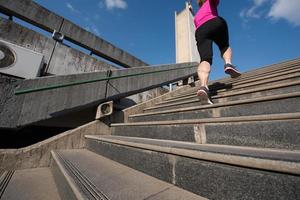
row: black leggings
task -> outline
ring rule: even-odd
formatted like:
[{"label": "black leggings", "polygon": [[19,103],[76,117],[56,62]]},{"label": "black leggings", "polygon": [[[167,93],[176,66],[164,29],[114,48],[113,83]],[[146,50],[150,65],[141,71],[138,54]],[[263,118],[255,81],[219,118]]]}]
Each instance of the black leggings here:
[{"label": "black leggings", "polygon": [[219,17],[217,17],[208,21],[201,26],[196,30],[195,36],[197,43],[198,52],[199,52],[201,58],[201,62],[206,61],[212,64],[213,51],[212,46],[212,42],[215,42],[218,46],[220,50],[221,54],[222,57],[224,53],[228,48],[229,46],[229,40],[228,27],[226,22],[223,18]]}]

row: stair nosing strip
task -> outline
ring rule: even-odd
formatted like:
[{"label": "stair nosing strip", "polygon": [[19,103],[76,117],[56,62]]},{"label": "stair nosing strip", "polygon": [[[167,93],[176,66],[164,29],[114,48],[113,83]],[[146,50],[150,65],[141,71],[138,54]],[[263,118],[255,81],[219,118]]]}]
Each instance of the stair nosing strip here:
[{"label": "stair nosing strip", "polygon": [[53,160],[54,158],[55,163],[58,167],[60,171],[63,175],[67,182],[77,199],[85,199],[84,197],[78,189],[76,185],[75,181],[67,172],[67,171],[61,162],[59,157],[57,153],[58,152],[56,152],[52,150],[51,153]]},{"label": "stair nosing strip", "polygon": [[278,172],[283,173],[287,173],[296,175],[300,175],[300,163],[288,161],[276,160],[266,159],[246,156],[225,154],[219,153],[215,153],[202,151],[189,150],[171,147],[166,147],[157,145],[132,142],[124,141],[113,139],[100,138],[93,136],[87,135],[84,137],[90,139],[108,143],[136,148],[164,153],[196,159],[204,160],[209,161],[227,164],[244,167],[249,167],[249,168],[265,170]]},{"label": "stair nosing strip", "polygon": [[92,183],[85,175],[80,172],[80,171],[73,163],[63,156],[58,152],[57,153],[57,154],[60,158],[67,166],[69,169],[70,173],[72,173],[76,178],[85,188],[95,199],[108,200],[110,199]]},{"label": "stair nosing strip", "polygon": [[9,170],[5,172],[4,170],[4,173],[2,175],[4,176],[2,180],[1,179],[0,188],[0,199],[2,198],[3,194],[4,194],[7,187],[15,171],[13,170]]}]

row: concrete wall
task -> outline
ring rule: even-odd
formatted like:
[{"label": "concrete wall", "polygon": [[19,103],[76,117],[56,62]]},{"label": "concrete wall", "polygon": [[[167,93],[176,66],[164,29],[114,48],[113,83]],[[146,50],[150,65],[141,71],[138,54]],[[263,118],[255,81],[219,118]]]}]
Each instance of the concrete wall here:
[{"label": "concrete wall", "polygon": [[23,169],[41,167],[49,167],[51,160],[51,150],[64,149],[84,148],[85,142],[84,136],[88,134],[88,135],[92,135],[96,134],[101,135],[101,134],[105,135],[110,134],[110,128],[104,123],[100,121],[94,121],[85,125],[69,131],[65,132],[41,142],[21,149],[16,149],[0,150],[0,170]]},{"label": "concrete wall", "polygon": [[175,13],[175,23],[176,45],[176,63],[187,62],[198,62],[200,61],[200,57],[198,52],[197,49],[195,38],[195,27],[193,21],[193,17],[188,7],[188,5],[186,2],[186,6],[184,10],[178,13]]},{"label": "concrete wall", "polygon": [[0,12],[4,13],[8,15],[15,16],[23,20],[41,28],[52,33],[55,29],[65,35],[65,38],[74,43],[88,50],[93,52],[95,54],[124,67],[136,67],[145,66],[148,64],[122,50],[118,48],[112,44],[97,36],[87,31],[68,20],[50,11],[31,0],[15,0],[11,1],[5,0],[0,0]]},{"label": "concrete wall", "polygon": [[89,55],[83,53],[77,50],[56,42],[51,38],[42,35],[34,31],[24,27],[14,22],[1,17],[0,18],[0,39],[10,42],[42,54],[44,55],[45,63],[49,63],[47,73],[58,75],[62,75],[79,73],[86,72],[99,71],[111,69],[115,69],[113,66],[97,59]]},{"label": "concrete wall", "polygon": [[[8,120],[0,120],[0,127],[5,128],[14,128],[68,114],[92,107],[106,101],[119,99],[152,89],[156,88],[160,86],[186,78],[195,74],[197,63],[184,63],[182,64],[164,65],[160,66],[133,68],[125,70],[118,70],[112,71],[112,77],[123,77],[110,80],[109,82],[105,81],[96,82],[54,89],[19,95],[13,95],[16,86],[20,90],[30,89],[61,84],[98,79],[107,77],[106,72],[100,72],[77,74],[65,76],[46,77],[18,82],[16,85],[11,85],[9,96],[5,102],[1,106],[5,107],[9,110],[15,110],[16,114],[14,122],[7,119],[10,112],[1,112],[0,116]],[[20,106],[16,108],[14,104],[6,103],[18,101]],[[163,70],[172,70],[170,71],[161,71]],[[129,75],[135,76],[124,77]]]}]

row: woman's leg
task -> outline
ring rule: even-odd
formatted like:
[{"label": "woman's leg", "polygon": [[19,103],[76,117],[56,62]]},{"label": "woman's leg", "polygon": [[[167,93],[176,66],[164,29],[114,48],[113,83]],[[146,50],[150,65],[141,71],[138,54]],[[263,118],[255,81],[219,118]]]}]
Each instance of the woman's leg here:
[{"label": "woman's leg", "polygon": [[200,86],[197,92],[197,96],[199,96],[201,103],[206,104],[213,104],[208,87],[209,76],[210,74],[211,69],[211,65],[210,62],[206,61],[201,61],[201,63],[199,64],[197,72],[198,72],[198,76],[200,80]]},{"label": "woman's leg", "polygon": [[196,34],[197,48],[201,58],[201,61],[199,65],[197,70],[198,76],[200,80],[200,86],[197,92],[197,96],[198,96],[201,103],[204,104],[213,104],[212,100],[211,100],[209,91],[208,86],[209,77],[211,69],[212,59],[213,55],[212,46],[212,42],[213,42],[210,36],[212,31],[211,30],[212,26],[211,28],[210,22],[206,22],[203,26],[198,28],[196,32]]},{"label": "woman's leg", "polygon": [[232,65],[232,50],[229,45],[229,40],[228,27],[226,21],[222,18],[218,18],[218,20],[216,20],[216,22],[218,29],[214,35],[214,41],[218,46],[220,50],[221,54],[221,56],[223,59],[225,64],[224,67],[224,71],[225,73],[230,75],[233,78],[235,78],[241,75],[241,73],[237,70],[235,66]]},{"label": "woman's leg", "polygon": [[211,66],[209,62],[205,61],[203,61],[199,64],[198,68],[197,73],[198,71],[198,76],[200,80],[200,86],[203,86],[207,88],[208,86],[209,75],[211,70]]},{"label": "woman's leg", "polygon": [[224,52],[222,56],[225,64],[231,64],[232,66],[232,50],[229,46],[225,52]]}]

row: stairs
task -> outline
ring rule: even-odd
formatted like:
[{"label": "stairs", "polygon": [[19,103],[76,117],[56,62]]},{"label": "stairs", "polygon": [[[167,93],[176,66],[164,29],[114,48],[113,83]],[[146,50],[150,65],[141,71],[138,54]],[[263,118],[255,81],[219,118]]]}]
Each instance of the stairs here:
[{"label": "stairs", "polygon": [[0,171],[0,199],[118,199],[122,200],[155,199],[163,200],[208,199],[300,199],[300,59],[282,63],[247,72],[237,79],[227,78],[211,82],[210,89],[213,93],[214,105],[200,105],[195,93],[198,87],[180,89],[168,95],[160,101],[150,104],[140,112],[129,115],[126,123],[111,123],[111,135],[85,135],[86,145],[85,149],[52,151],[52,160],[50,168],[41,168],[11,171]]}]

